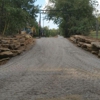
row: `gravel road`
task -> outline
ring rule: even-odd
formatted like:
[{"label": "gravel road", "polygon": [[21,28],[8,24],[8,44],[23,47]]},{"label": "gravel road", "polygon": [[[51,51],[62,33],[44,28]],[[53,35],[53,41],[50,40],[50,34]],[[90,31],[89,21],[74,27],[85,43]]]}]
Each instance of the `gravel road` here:
[{"label": "gravel road", "polygon": [[24,53],[19,56],[12,58],[7,64],[0,66],[0,100],[100,100],[100,59],[99,59],[94,55],[77,47],[68,40],[60,36],[57,38],[44,38],[38,39],[37,38],[36,43],[32,48],[32,49]]}]

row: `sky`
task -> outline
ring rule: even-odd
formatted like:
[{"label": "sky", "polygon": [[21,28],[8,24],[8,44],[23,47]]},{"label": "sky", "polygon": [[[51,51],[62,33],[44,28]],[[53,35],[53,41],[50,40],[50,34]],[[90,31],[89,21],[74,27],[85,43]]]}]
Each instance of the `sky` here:
[{"label": "sky", "polygon": [[[46,16],[42,14],[41,17],[42,17],[41,20],[41,26],[43,27],[44,26],[48,26],[51,30],[53,28],[57,29],[58,28],[56,24],[53,23],[53,21],[49,21],[43,20],[43,17]],[[47,3],[48,5],[49,0],[38,0],[35,2],[35,6],[36,5],[42,6],[41,7],[42,10],[44,8]],[[97,8],[99,11],[100,14],[100,0],[97,0],[99,4]],[[38,13],[37,21],[39,22],[39,15]],[[43,23],[44,23],[44,24],[43,25]]]},{"label": "sky", "polygon": [[99,6],[97,7],[99,10],[100,12],[100,0],[96,0],[99,2]]},{"label": "sky", "polygon": [[[56,24],[53,23],[53,21],[48,21],[44,19],[43,21],[43,19],[45,15],[46,14],[42,14],[41,17],[41,25],[42,27],[45,26],[43,27],[47,26],[51,29],[55,28],[56,30],[58,28]],[[45,6],[48,2],[50,0],[37,0],[35,4],[36,5],[42,6],[41,7],[42,10],[44,6],[45,8]],[[38,14],[37,20],[39,23],[39,18],[40,14]]]}]

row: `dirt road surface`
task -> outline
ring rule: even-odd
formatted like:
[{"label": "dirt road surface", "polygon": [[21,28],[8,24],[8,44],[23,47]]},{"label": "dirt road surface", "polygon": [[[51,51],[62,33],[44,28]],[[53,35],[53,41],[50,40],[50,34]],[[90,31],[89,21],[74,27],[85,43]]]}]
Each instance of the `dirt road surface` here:
[{"label": "dirt road surface", "polygon": [[7,64],[0,66],[0,100],[100,100],[100,59],[88,52],[76,47],[75,45],[69,42],[70,41],[60,36],[57,38],[45,38],[37,39],[36,42],[35,46],[30,50],[22,54],[21,55],[11,59]]}]

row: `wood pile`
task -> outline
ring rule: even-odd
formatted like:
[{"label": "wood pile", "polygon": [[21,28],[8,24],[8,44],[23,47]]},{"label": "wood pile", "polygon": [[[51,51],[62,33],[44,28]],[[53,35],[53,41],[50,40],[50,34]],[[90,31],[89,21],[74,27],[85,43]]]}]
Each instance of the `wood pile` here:
[{"label": "wood pile", "polygon": [[10,37],[4,37],[0,36],[0,64],[2,64],[8,60],[12,57],[13,57],[20,54],[24,51],[29,47],[31,47],[34,42],[34,40],[30,35],[26,34],[18,34],[18,35]]},{"label": "wood pile", "polygon": [[77,44],[77,46],[82,48],[92,53],[93,54],[99,55],[97,56],[100,57],[100,39],[96,39],[85,36],[78,35],[74,35],[70,37],[70,39],[73,43]]}]

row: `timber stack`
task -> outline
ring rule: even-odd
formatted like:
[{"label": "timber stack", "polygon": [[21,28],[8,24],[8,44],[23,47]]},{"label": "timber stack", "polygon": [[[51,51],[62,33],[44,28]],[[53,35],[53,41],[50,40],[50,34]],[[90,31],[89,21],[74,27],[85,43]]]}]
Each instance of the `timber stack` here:
[{"label": "timber stack", "polygon": [[73,43],[77,44],[77,46],[82,48],[92,53],[93,54],[98,55],[96,56],[100,57],[100,39],[95,39],[90,37],[79,35],[74,35],[70,37],[70,39]]},{"label": "timber stack", "polygon": [[4,37],[0,36],[0,64],[2,64],[9,60],[11,58],[20,54],[24,51],[26,50],[33,45],[34,41],[34,40],[30,35],[23,33],[25,34],[21,33],[23,34],[19,34],[11,37]]}]

